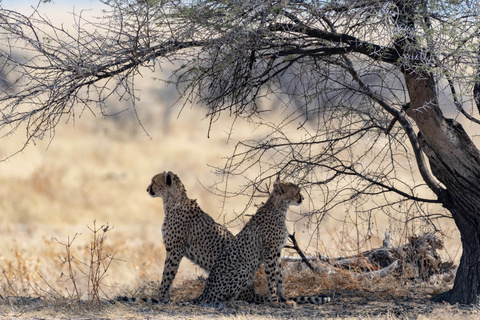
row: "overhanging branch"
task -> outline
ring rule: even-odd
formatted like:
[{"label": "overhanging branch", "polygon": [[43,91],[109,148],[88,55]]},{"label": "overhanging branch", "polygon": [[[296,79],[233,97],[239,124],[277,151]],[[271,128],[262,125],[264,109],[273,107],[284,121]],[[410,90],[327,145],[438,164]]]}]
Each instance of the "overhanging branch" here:
[{"label": "overhanging branch", "polygon": [[320,54],[343,54],[353,52],[365,54],[372,59],[388,63],[397,63],[400,57],[397,51],[393,48],[378,45],[363,41],[355,37],[345,34],[341,34],[333,32],[329,32],[322,30],[297,24],[281,23],[277,23],[270,26],[269,30],[273,32],[277,32],[296,33],[321,40],[335,46],[330,46],[326,45],[319,48],[306,49],[296,48],[281,50],[278,54],[283,56],[291,54],[311,55]]}]

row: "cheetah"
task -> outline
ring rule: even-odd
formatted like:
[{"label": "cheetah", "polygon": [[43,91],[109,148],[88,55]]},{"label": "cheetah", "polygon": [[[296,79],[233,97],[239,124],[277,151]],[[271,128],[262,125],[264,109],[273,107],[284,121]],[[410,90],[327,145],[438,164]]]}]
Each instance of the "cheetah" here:
[{"label": "cheetah", "polygon": [[[217,223],[206,213],[200,208],[196,201],[188,198],[183,184],[177,175],[169,171],[155,175],[147,189],[150,196],[162,198],[164,207],[165,217],[162,227],[162,232],[166,255],[163,274],[157,298],[132,298],[123,296],[115,298],[117,301],[130,302],[142,301],[152,303],[164,303],[170,301],[170,290],[182,258],[186,257],[206,271],[210,271],[215,261],[228,241],[233,238],[232,233],[225,227]],[[254,302],[262,300],[256,293],[252,285],[241,294],[239,299],[248,302]]]},{"label": "cheetah", "polygon": [[168,302],[170,298],[170,290],[182,258],[186,257],[207,271],[211,270],[217,257],[221,252],[226,243],[233,237],[232,233],[225,227],[217,223],[199,207],[196,200],[188,199],[185,187],[177,175],[169,171],[155,175],[147,189],[148,194],[153,197],[161,197],[163,201],[165,216],[162,228],[163,241],[166,251],[166,256],[163,273],[158,295],[158,302]]},{"label": "cheetah", "polygon": [[191,302],[195,304],[211,304],[216,305],[224,303],[233,303],[244,289],[252,285],[256,271],[264,264],[265,273],[267,281],[267,294],[266,301],[273,306],[280,306],[279,302],[309,303],[320,304],[330,301],[330,296],[317,296],[311,299],[304,297],[291,298],[287,302],[280,267],[280,254],[286,242],[288,234],[286,226],[286,212],[290,205],[300,205],[304,199],[298,186],[292,183],[286,183],[276,182],[267,202],[261,206],[244,227],[226,246],[216,261],[210,273],[203,293]]}]

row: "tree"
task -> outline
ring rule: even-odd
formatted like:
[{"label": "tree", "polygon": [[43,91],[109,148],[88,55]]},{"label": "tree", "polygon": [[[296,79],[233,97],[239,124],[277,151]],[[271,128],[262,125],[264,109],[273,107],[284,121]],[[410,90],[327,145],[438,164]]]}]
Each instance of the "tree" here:
[{"label": "tree", "polygon": [[[480,123],[476,108],[480,109],[480,76],[479,6],[477,1],[391,0],[310,1],[306,0],[257,1],[213,0],[144,0],[106,1],[111,8],[100,21],[90,23],[77,14],[75,33],[54,25],[38,13],[29,17],[4,9],[0,10],[0,33],[5,70],[16,85],[16,91],[3,91],[0,96],[2,115],[0,129],[9,132],[25,124],[27,132],[27,143],[54,129],[60,119],[88,110],[106,113],[105,99],[113,95],[130,99],[135,109],[135,77],[143,67],[156,68],[165,62],[174,62],[178,67],[170,80],[186,98],[204,105],[213,123],[219,114],[226,113],[272,127],[271,133],[261,140],[241,142],[222,171],[226,176],[240,174],[248,170],[259,170],[259,178],[251,182],[256,189],[267,179],[279,174],[285,177],[293,176],[303,184],[319,188],[325,195],[324,211],[343,202],[358,201],[367,197],[385,197],[389,204],[409,202],[439,203],[450,212],[461,234],[463,251],[453,289],[436,297],[438,301],[479,305],[480,301],[480,170],[479,151],[461,124],[445,116],[444,112],[457,113],[475,125]],[[284,119],[278,122],[265,122],[262,115],[265,111],[260,102],[264,97],[286,99]],[[411,162],[415,164],[407,170],[419,171],[422,181],[404,181],[401,173],[402,161]],[[296,122],[304,138],[292,140],[284,124]],[[21,49],[29,54],[17,56]]]}]

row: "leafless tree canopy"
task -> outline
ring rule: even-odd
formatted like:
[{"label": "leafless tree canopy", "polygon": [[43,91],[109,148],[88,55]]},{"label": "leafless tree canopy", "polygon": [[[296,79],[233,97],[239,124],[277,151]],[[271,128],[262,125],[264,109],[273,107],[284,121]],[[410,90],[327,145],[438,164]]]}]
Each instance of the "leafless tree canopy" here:
[{"label": "leafless tree canopy", "polygon": [[[285,176],[299,177],[310,183],[324,184],[341,176],[362,176],[363,186],[353,186],[357,193],[374,187],[374,192],[395,191],[403,197],[420,200],[415,186],[408,186],[395,177],[398,156],[417,162],[428,186],[438,187],[424,170],[424,165],[410,124],[401,111],[409,102],[401,75],[401,68],[417,68],[430,70],[438,80],[438,91],[449,90],[459,110],[475,122],[471,109],[478,65],[478,7],[475,1],[188,1],[105,1],[112,8],[100,20],[86,21],[79,12],[75,17],[75,30],[54,25],[40,11],[28,17],[5,9],[0,11],[2,69],[15,86],[10,90],[3,90],[1,97],[2,115],[0,126],[4,135],[23,125],[27,127],[27,141],[43,137],[45,133],[51,133],[62,118],[73,118],[84,111],[109,114],[104,101],[113,95],[130,100],[135,108],[135,77],[142,67],[157,68],[167,61],[178,63],[179,68],[171,79],[186,97],[206,105],[213,120],[222,111],[262,122],[260,101],[262,97],[276,95],[290,106],[285,121],[275,125],[274,133],[261,141],[242,143],[224,171],[234,175],[274,154],[281,159],[262,173],[257,185],[281,170]],[[303,140],[293,141],[282,130],[282,125],[299,122],[299,130],[305,131]],[[364,160],[370,151],[388,161],[373,169]],[[401,46],[397,39],[416,38],[414,51]],[[403,5],[412,7],[407,23],[400,23]],[[407,157],[412,149],[417,154],[416,161]],[[373,151],[373,145],[385,144],[380,151]],[[370,141],[356,150],[359,141]],[[409,24],[416,25],[414,32]]]}]

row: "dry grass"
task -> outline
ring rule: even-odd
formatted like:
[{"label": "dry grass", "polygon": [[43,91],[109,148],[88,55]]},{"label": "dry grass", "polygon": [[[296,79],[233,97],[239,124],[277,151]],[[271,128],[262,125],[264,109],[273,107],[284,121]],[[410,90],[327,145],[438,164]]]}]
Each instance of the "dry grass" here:
[{"label": "dry grass", "polygon": [[[434,304],[429,301],[429,286],[423,283],[406,281],[406,279],[391,277],[380,279],[369,279],[354,277],[347,272],[334,275],[316,275],[307,270],[285,270],[285,285],[288,296],[307,294],[326,294],[335,289],[336,295],[334,302],[321,306],[301,306],[286,309],[240,304],[236,308],[226,307],[219,309],[194,306],[184,302],[200,294],[205,280],[187,280],[175,287],[172,293],[173,303],[168,305],[105,303],[101,306],[92,306],[85,302],[75,303],[70,300],[45,298],[39,301],[2,300],[0,304],[0,312],[10,318],[14,317],[31,319],[40,318],[65,318],[140,319],[144,318],[155,319],[274,319],[310,319],[314,318],[341,319],[397,319],[401,318],[440,319],[456,319],[460,316],[466,319],[473,319],[478,316],[478,311],[452,306]],[[152,283],[145,286],[144,291],[147,294],[158,287],[158,283]],[[260,271],[257,278],[263,277]],[[445,283],[445,289],[450,283]]]}]

